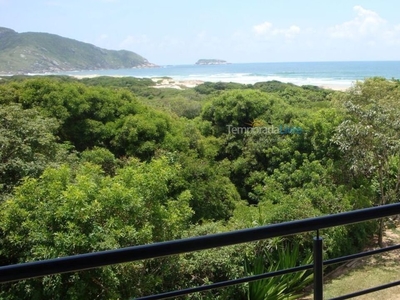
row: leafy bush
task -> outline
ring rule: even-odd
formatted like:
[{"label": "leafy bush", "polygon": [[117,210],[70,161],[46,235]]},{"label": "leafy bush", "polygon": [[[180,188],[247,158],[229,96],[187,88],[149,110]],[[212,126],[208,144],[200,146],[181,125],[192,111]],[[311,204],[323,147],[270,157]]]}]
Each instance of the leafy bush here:
[{"label": "leafy bush", "polygon": [[[168,163],[165,159],[161,158],[145,164],[132,159],[123,169],[118,169],[114,177],[105,176],[99,166],[85,163],[75,169],[64,166],[57,169],[46,169],[39,179],[28,178],[17,190],[14,196],[0,204],[0,264],[12,264],[132,246],[179,238],[188,226],[192,213],[189,203],[191,196],[189,191],[184,191],[174,199],[168,196],[168,183],[176,174],[178,168]],[[137,284],[144,293],[149,293],[148,286],[161,278],[159,274],[146,271],[148,263],[139,263],[124,264],[83,272],[57,275],[0,285],[0,299],[41,299],[45,298],[60,299],[72,299],[95,298],[104,299],[127,298],[137,293]]]}]

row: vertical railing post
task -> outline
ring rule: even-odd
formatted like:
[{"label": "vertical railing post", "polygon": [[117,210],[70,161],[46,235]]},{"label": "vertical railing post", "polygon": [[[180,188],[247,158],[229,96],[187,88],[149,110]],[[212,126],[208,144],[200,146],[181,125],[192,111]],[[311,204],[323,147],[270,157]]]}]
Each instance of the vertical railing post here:
[{"label": "vertical railing post", "polygon": [[323,244],[322,239],[319,235],[319,231],[317,229],[317,237],[314,238],[313,245],[313,254],[314,276],[314,300],[323,300]]}]

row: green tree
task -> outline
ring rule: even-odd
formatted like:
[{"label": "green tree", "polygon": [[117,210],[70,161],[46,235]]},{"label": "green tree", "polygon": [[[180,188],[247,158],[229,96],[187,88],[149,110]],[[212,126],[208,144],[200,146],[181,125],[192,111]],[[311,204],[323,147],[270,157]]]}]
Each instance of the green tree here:
[{"label": "green tree", "polygon": [[229,130],[227,126],[248,127],[258,118],[265,115],[267,119],[264,119],[267,123],[272,121],[271,117],[273,114],[272,110],[275,105],[284,104],[276,97],[259,91],[247,90],[233,90],[221,93],[221,94],[211,98],[207,104],[203,108],[202,115],[202,119],[211,122],[214,130],[214,135],[219,136],[223,134],[227,134]]},{"label": "green tree", "polygon": [[49,165],[60,161],[67,158],[67,154],[66,147],[57,143],[57,139],[55,135],[59,125],[55,119],[42,117],[36,109],[22,109],[21,105],[15,104],[0,106],[0,193],[10,192],[19,182],[24,176],[38,176]]},{"label": "green tree", "polygon": [[236,203],[240,200],[240,196],[237,191],[236,188],[229,178],[229,169],[226,161],[213,163],[208,160],[186,155],[181,155],[180,160],[182,167],[181,175],[182,177],[182,188],[190,190],[192,197],[190,203],[194,213],[193,218],[193,222],[197,222],[207,220],[227,220],[232,216]]},{"label": "green tree", "polygon": [[[400,98],[400,82],[392,81],[381,78],[372,78],[361,82],[357,82],[351,90],[340,99],[344,106],[347,118],[338,127],[333,140],[344,154],[349,168],[354,175],[360,175],[370,179],[372,184],[376,183],[377,200],[375,204],[383,205],[398,199],[400,190],[400,112],[399,104]],[[381,218],[378,242],[382,246],[383,229],[384,225]]]},{"label": "green tree", "polygon": [[[11,103],[20,103],[24,109],[36,109],[42,116],[57,119],[59,126],[56,133],[61,142],[70,142],[78,152],[97,147],[106,148],[118,157],[129,155],[134,155],[144,160],[150,159],[157,150],[165,148],[172,151],[177,150],[183,150],[187,146],[185,140],[180,133],[182,126],[183,120],[174,115],[157,110],[142,103],[130,92],[119,87],[115,89],[96,86],[86,86],[79,82],[65,80],[58,78],[31,78],[2,85],[0,87],[4,93],[0,95],[0,103],[6,104]],[[200,109],[196,103],[196,110]]]},{"label": "green tree", "polygon": [[[64,166],[57,169],[49,168],[38,179],[28,178],[17,188],[14,196],[0,204],[0,265],[11,264],[124,247],[180,238],[184,230],[188,228],[192,212],[189,203],[191,196],[190,191],[183,191],[175,198],[169,197],[169,183],[179,171],[179,165],[171,165],[166,158],[160,158],[149,163],[142,163],[137,160],[131,160],[123,169],[117,169],[115,177],[105,176],[100,166],[85,163],[74,169]],[[151,293],[163,280],[163,272],[149,270],[149,262],[140,262],[113,266],[87,271],[50,276],[1,285],[0,290],[0,298],[5,299],[106,299],[129,298]],[[166,259],[160,269],[170,270],[171,266]]]},{"label": "green tree", "polygon": [[100,165],[105,173],[111,176],[115,175],[115,172],[118,166],[118,160],[117,160],[112,152],[105,148],[98,147],[94,147],[94,148],[90,150],[86,150],[81,153],[81,157],[82,161],[86,162],[90,162],[94,164]]}]

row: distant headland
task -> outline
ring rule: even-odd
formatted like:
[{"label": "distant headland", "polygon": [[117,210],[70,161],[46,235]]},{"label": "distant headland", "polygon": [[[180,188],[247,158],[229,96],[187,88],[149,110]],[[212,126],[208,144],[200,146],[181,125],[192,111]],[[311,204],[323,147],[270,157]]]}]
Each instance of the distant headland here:
[{"label": "distant headland", "polygon": [[199,59],[196,63],[196,65],[215,65],[228,64],[228,62],[224,60],[218,59]]},{"label": "distant headland", "polygon": [[150,62],[145,58],[131,51],[121,50],[107,50],[90,44],[48,33],[32,32],[19,33],[9,28],[0,27],[0,74],[6,75],[34,73],[52,73],[70,71],[122,69],[153,68],[158,66]]}]

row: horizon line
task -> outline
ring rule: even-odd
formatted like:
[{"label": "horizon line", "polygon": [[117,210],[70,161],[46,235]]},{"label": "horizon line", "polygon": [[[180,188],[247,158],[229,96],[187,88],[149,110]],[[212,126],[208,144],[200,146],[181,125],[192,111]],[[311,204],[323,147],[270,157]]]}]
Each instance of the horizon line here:
[{"label": "horizon line", "polygon": [[[362,62],[400,62],[400,58],[399,60],[332,60],[322,61],[324,60],[318,61],[279,61],[249,62],[231,62],[227,61],[226,63],[216,64],[210,64],[205,66],[209,66],[227,65],[232,64],[271,64],[292,63],[341,63]],[[159,64],[155,63],[156,65],[161,66],[180,66],[197,65],[196,63],[185,63],[163,64]],[[202,65],[198,65],[199,67],[204,66]]]}]

